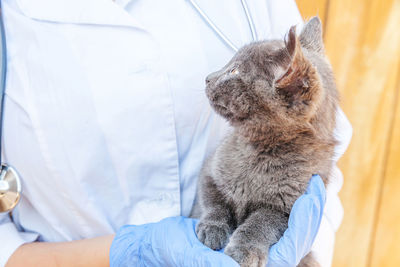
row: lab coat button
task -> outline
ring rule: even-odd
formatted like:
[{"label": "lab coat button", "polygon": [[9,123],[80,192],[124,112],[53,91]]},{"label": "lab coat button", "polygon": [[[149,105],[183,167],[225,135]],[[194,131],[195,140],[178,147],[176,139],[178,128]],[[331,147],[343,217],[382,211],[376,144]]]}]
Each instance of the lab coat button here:
[{"label": "lab coat button", "polygon": [[169,193],[163,193],[159,194],[158,198],[154,200],[157,202],[162,203],[169,206],[173,205],[173,196]]}]

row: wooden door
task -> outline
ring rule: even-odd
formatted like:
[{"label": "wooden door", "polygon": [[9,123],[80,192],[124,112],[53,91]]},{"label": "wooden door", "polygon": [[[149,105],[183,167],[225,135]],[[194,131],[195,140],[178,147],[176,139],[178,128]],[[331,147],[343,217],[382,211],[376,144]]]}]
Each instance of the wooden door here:
[{"label": "wooden door", "polygon": [[327,53],[333,66],[341,96],[341,106],[353,125],[353,138],[348,150],[339,162],[339,166],[344,175],[344,185],[340,193],[345,212],[343,222],[337,234],[333,265],[337,267],[354,266],[400,266],[400,93],[400,0],[298,0],[297,3],[304,18],[319,14],[324,25],[324,37]]}]

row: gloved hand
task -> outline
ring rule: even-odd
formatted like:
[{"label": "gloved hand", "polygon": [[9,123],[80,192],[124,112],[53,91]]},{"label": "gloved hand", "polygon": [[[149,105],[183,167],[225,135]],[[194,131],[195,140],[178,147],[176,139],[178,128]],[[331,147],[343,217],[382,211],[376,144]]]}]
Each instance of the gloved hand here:
[{"label": "gloved hand", "polygon": [[159,222],[137,226],[131,225],[123,226],[117,233],[112,243],[110,251],[110,267],[135,266],[207,266],[239,266],[236,262],[228,256],[220,252],[214,251],[202,244],[198,239],[195,232],[195,227],[197,220],[181,217],[171,217],[163,220]]},{"label": "gloved hand", "polygon": [[301,196],[294,204],[291,211],[288,224],[288,228],[278,242],[270,248],[267,267],[296,266],[305,255],[308,254],[316,236],[322,219],[324,206],[326,201],[326,194],[324,184],[319,175],[313,175],[309,183],[306,193]]}]

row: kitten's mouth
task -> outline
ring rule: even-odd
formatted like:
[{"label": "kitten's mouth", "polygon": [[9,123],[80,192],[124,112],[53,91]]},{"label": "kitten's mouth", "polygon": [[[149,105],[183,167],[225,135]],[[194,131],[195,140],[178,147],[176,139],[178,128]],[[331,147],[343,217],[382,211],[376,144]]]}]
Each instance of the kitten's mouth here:
[{"label": "kitten's mouth", "polygon": [[226,116],[229,112],[228,106],[222,103],[221,104],[219,100],[220,96],[216,94],[213,94],[210,88],[208,87],[206,87],[206,94],[209,100],[210,104],[214,110],[218,113],[223,116]]},{"label": "kitten's mouth", "polygon": [[212,107],[216,110],[220,109],[227,112],[228,108],[226,105],[219,103],[218,102],[219,96],[214,95],[210,94],[208,90],[206,92],[209,99],[209,101]]},{"label": "kitten's mouth", "polygon": [[220,115],[226,119],[230,120],[233,116],[233,115],[229,110],[227,106],[220,104],[218,104],[212,103],[212,106],[215,111]]}]

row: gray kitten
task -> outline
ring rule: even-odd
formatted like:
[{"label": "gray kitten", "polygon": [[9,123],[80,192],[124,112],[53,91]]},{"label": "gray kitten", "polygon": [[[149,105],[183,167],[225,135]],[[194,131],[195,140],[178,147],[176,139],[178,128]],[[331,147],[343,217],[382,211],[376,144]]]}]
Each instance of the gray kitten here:
[{"label": "gray kitten", "polygon": [[[242,266],[265,266],[270,246],[278,241],[287,227],[289,215],[293,204],[305,191],[312,174],[319,174],[327,184],[333,162],[332,160],[335,142],[333,135],[338,97],[331,68],[324,52],[321,23],[318,17],[314,17],[305,26],[299,37],[296,36],[295,27],[290,28],[286,41],[277,40],[252,43],[240,49],[228,64],[219,71],[209,75],[206,80],[206,94],[214,110],[229,121],[233,129],[218,148],[213,156],[206,161],[199,178],[198,205],[195,209],[201,214],[196,230],[199,240],[212,249],[220,249],[226,245],[225,252]],[[301,261],[300,266],[315,266],[316,263],[310,254]]]}]

